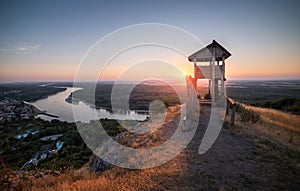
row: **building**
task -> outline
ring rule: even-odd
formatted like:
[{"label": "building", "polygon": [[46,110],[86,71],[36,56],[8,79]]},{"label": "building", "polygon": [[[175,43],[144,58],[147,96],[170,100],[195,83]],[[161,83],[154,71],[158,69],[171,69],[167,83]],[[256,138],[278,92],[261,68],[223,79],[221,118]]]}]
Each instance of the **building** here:
[{"label": "building", "polygon": [[231,53],[218,43],[214,39],[211,44],[208,45],[202,49],[189,56],[188,59],[189,61],[194,63],[194,77],[189,77],[192,82],[196,91],[197,87],[197,79],[209,79],[209,93],[211,96],[212,103],[217,101],[219,95],[225,95],[225,85],[224,83],[226,79],[225,74],[225,60],[231,56]]}]

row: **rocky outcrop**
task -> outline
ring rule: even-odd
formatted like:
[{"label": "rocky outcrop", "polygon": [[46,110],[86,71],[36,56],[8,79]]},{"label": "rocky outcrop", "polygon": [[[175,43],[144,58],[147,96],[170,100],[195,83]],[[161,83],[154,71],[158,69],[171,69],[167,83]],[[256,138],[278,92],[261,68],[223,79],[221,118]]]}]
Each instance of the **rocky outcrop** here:
[{"label": "rocky outcrop", "polygon": [[90,170],[94,172],[102,172],[111,168],[111,165],[102,159],[95,155],[93,155],[90,159],[89,164]]},{"label": "rocky outcrop", "polygon": [[[114,137],[114,139],[109,141],[98,148],[94,151],[95,155],[90,158],[89,166],[91,171],[103,172],[108,169],[112,168],[113,165],[105,161],[111,161],[112,164],[119,166],[121,166],[127,163],[136,163],[137,158],[142,158],[136,152],[134,156],[132,156],[130,150],[126,151],[119,146],[122,145],[129,147],[133,149],[147,149],[159,146],[160,145],[167,140],[172,136],[176,129],[179,123],[180,115],[180,106],[177,106],[177,108],[169,108],[169,111],[165,121],[162,123],[151,122],[153,123],[146,122],[142,122],[139,124],[139,128],[144,129],[150,129],[149,133],[142,134],[134,133],[129,131],[123,132]],[[149,162],[147,157],[144,159]],[[97,155],[101,156],[100,159]],[[151,156],[148,157],[151,158]]]}]

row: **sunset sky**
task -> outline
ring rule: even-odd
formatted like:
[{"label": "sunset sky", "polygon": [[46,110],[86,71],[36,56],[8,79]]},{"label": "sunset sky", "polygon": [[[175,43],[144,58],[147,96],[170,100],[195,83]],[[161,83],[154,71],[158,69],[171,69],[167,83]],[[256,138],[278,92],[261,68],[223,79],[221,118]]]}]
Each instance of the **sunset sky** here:
[{"label": "sunset sky", "polygon": [[[88,49],[98,40],[104,36],[122,27],[142,23],[161,23],[176,26],[194,34],[205,46],[215,39],[233,54],[227,61],[227,66],[226,70],[228,79],[300,79],[300,1],[294,1],[198,1],[97,1],[20,1],[8,0],[0,2],[0,82],[17,81],[57,81],[72,80],[78,66]],[[114,75],[106,76],[107,80],[113,79]],[[141,72],[147,73],[147,69]],[[140,77],[144,73],[138,73]]]}]

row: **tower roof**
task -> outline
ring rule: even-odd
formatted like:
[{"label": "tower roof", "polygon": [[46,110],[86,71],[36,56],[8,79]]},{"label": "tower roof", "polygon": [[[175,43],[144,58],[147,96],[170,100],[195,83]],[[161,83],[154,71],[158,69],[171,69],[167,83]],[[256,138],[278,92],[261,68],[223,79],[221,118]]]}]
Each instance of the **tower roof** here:
[{"label": "tower roof", "polygon": [[208,45],[202,49],[189,56],[188,59],[191,62],[195,60],[197,61],[195,62],[205,62],[210,61],[213,55],[213,50],[215,50],[215,60],[217,61],[221,61],[223,58],[226,59],[231,56],[231,53],[229,52],[222,46],[214,40],[213,40],[211,44]]}]

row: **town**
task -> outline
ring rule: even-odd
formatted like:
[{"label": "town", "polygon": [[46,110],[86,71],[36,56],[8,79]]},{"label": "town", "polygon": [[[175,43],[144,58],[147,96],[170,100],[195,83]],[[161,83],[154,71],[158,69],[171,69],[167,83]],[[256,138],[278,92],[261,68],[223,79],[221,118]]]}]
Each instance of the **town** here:
[{"label": "town", "polygon": [[12,120],[19,119],[28,119],[31,117],[33,117],[34,113],[33,109],[31,105],[27,104],[23,101],[21,101],[5,97],[4,99],[0,101],[0,124],[2,124],[6,122],[11,122]]},{"label": "town", "polygon": [[32,158],[21,167],[21,170],[23,170],[27,167],[33,166],[37,166],[37,165],[39,161],[44,159],[49,158],[51,157],[53,153],[57,153],[62,147],[63,146],[63,142],[59,141],[57,141],[56,145],[56,149],[49,149],[50,145],[45,145],[43,146],[44,150],[35,154]]},{"label": "town", "polygon": [[[13,98],[4,97],[0,102],[0,125],[9,126],[20,120],[22,120],[28,123],[34,118],[36,114],[39,114],[43,112],[36,111],[38,110],[33,106],[29,104],[24,101],[12,99]],[[64,134],[53,134],[55,135],[46,136],[39,138],[40,141],[45,142],[37,151],[28,162],[25,162],[21,169],[22,170],[28,167],[37,166],[38,162],[42,160],[47,158],[51,158],[53,154],[58,152],[63,146],[64,142],[57,140]],[[15,135],[14,137],[16,141],[20,140],[22,145],[29,144],[27,140],[29,136],[32,136],[39,133],[41,131],[38,129],[26,129],[26,131],[22,133]],[[13,147],[10,152],[14,152],[17,148]],[[16,133],[21,127],[19,125],[16,129]],[[52,148],[54,143],[57,147],[54,149]],[[11,93],[18,93],[16,90]],[[2,150],[1,153],[5,153]],[[3,94],[4,92],[0,92]]]}]

